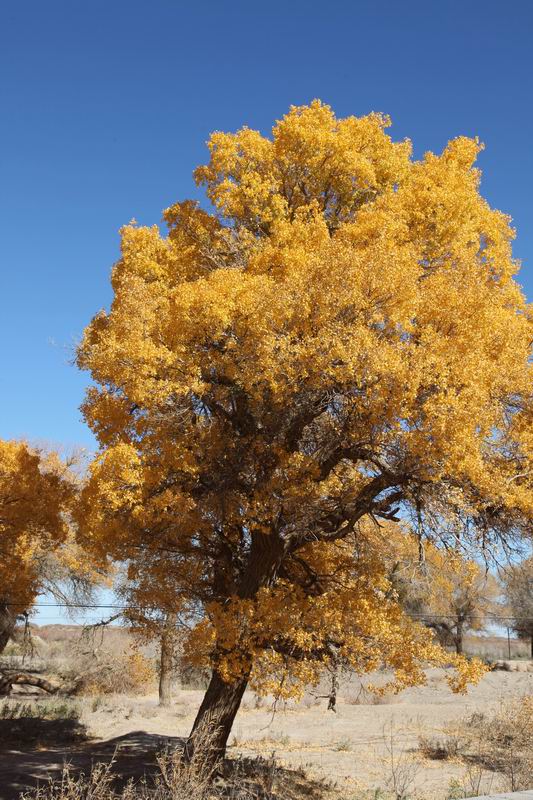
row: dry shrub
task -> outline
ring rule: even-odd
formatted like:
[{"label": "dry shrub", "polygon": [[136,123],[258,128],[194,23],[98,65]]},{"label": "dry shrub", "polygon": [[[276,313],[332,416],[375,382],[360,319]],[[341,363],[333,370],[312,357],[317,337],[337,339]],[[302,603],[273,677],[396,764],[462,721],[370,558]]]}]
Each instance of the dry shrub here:
[{"label": "dry shrub", "polygon": [[501,772],[504,777],[504,789],[511,791],[518,791],[531,788],[533,784],[533,726],[531,721],[533,717],[533,695],[504,704],[495,715],[489,717],[483,714],[475,714],[464,724],[462,752],[467,759],[483,765],[488,770]]},{"label": "dry shrub", "polygon": [[399,697],[396,692],[388,691],[382,691],[384,692],[377,693],[371,692],[371,698],[370,705],[388,705],[393,704],[399,702]]},{"label": "dry shrub", "polygon": [[129,783],[122,789],[116,789],[116,775],[113,770],[113,763],[96,763],[88,777],[82,774],[76,775],[67,765],[58,781],[22,794],[19,800],[192,800],[251,800],[319,800],[324,797],[322,785],[309,782],[302,771],[288,771],[277,767],[272,760],[257,759],[236,761],[213,765],[203,758],[193,758],[190,763],[184,763],[180,753],[164,753],[158,757],[158,772],[151,782],[146,779],[137,784]]},{"label": "dry shrub", "polygon": [[359,688],[344,694],[344,702],[349,705],[387,705],[398,702],[398,694],[378,687],[374,689],[370,689],[362,683]]},{"label": "dry shrub", "polygon": [[433,760],[447,760],[457,758],[459,754],[460,744],[458,737],[450,734],[443,736],[432,736],[420,735],[418,739],[418,746],[419,750],[424,757]]},{"label": "dry shrub", "polygon": [[78,690],[80,694],[98,695],[115,694],[142,694],[155,685],[157,675],[154,663],[140,652],[136,651],[128,655],[120,655],[108,660],[94,669],[88,669],[86,675],[82,677]]},{"label": "dry shrub", "polygon": [[533,695],[502,704],[498,711],[492,715],[477,713],[448,728],[444,738],[430,737],[419,737],[419,748],[426,757],[438,759],[458,757],[466,763],[470,774],[475,776],[469,783],[480,782],[484,773],[500,773],[503,777],[501,789],[508,791],[518,791],[531,788],[533,780]]},{"label": "dry shrub", "polygon": [[386,787],[394,800],[408,800],[414,796],[414,789],[417,777],[421,767],[419,760],[412,753],[398,749],[394,728],[392,722],[387,726],[383,727],[383,738],[386,754],[382,759]]}]

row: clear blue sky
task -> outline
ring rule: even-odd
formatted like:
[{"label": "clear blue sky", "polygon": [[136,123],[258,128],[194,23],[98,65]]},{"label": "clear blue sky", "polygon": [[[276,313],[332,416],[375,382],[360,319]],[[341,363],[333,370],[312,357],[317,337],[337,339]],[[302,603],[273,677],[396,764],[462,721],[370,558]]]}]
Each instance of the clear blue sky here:
[{"label": "clear blue sky", "polygon": [[511,214],[519,233],[514,253],[525,261],[521,281],[533,298],[532,254],[533,118],[533,4],[527,0],[461,0],[288,1],[280,2],[141,0],[4,0],[0,5],[0,254],[2,273],[0,435],[93,446],[92,437],[81,421],[78,408],[87,378],[70,365],[74,345],[91,316],[110,301],[109,272],[118,251],[118,228],[133,217],[142,223],[160,222],[161,210],[176,200],[196,195],[191,170],[206,159],[205,141],[213,129],[234,130],[244,124],[266,131],[293,104],[307,103],[316,96],[331,104],[338,115],[386,111],[393,119],[392,136],[412,138],[417,157],[428,149],[440,151],[450,137],[460,134],[479,135],[487,146],[479,162],[484,172],[482,189],[491,204]]}]

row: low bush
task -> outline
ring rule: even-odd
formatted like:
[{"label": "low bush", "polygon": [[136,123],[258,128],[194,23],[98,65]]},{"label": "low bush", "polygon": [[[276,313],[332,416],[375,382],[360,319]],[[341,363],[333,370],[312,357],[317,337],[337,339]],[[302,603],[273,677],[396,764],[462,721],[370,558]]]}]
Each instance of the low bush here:
[{"label": "low bush", "polygon": [[470,771],[474,768],[476,775],[482,772],[500,774],[499,784],[502,791],[517,791],[530,789],[533,784],[533,696],[528,696],[504,704],[493,714],[476,713],[452,726],[450,726],[443,737],[419,737],[419,749],[423,755],[431,759],[459,758],[465,763]]},{"label": "low bush", "polygon": [[420,735],[418,741],[419,750],[424,757],[433,760],[447,760],[455,758],[459,755],[459,748],[460,742],[457,736],[450,735],[438,736],[434,736]]},{"label": "low bush", "polygon": [[95,667],[92,662],[76,667],[78,674],[76,694],[89,695],[128,694],[142,694],[156,686],[157,675],[154,662],[139,652],[135,651],[132,653],[110,657]]}]

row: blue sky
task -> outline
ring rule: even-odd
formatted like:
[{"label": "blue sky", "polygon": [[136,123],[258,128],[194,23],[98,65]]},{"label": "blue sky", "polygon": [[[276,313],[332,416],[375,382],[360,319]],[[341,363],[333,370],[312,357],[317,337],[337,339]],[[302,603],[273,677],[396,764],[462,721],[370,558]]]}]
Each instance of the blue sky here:
[{"label": "blue sky", "polygon": [[393,118],[392,136],[413,139],[416,157],[429,149],[439,151],[456,134],[479,135],[487,146],[479,161],[484,173],[482,191],[491,204],[511,214],[518,231],[515,254],[525,262],[520,280],[532,299],[533,71],[533,4],[526,0],[512,2],[419,0],[291,2],[141,0],[29,0],[23,3],[5,0],[0,5],[0,145],[1,313],[0,435],[94,447],[78,410],[88,378],[71,365],[75,343],[92,315],[110,301],[109,272],[118,252],[118,228],[133,217],[142,223],[159,223],[162,209],[176,200],[198,196],[190,174],[206,157],[205,141],[213,129],[233,130],[245,124],[266,132],[291,104],[305,103],[317,97],[331,104],[339,116],[384,111]]}]

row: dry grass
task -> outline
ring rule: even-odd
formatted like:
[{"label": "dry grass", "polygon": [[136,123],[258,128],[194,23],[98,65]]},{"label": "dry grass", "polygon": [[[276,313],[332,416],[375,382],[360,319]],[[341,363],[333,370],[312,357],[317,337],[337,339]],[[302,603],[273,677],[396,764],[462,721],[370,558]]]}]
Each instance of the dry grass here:
[{"label": "dry grass", "polygon": [[460,759],[467,767],[466,776],[468,780],[466,789],[474,796],[483,782],[484,773],[499,774],[498,785],[502,791],[517,791],[529,789],[533,786],[533,695],[503,704],[495,714],[489,715],[476,713],[454,725],[450,725],[444,736],[440,737],[420,736],[419,741],[419,749],[424,757],[437,760]]},{"label": "dry grass", "polygon": [[324,800],[332,792],[322,784],[307,779],[302,771],[288,771],[277,766],[273,760],[257,759],[211,764],[205,759],[193,759],[191,763],[185,763],[180,753],[163,753],[158,758],[158,772],[149,782],[145,779],[137,783],[130,782],[124,787],[117,789],[113,763],[95,765],[89,775],[76,774],[66,766],[59,780],[51,781],[47,785],[22,794],[19,800],[191,800],[247,800]]},{"label": "dry grass", "polygon": [[73,744],[83,741],[87,738],[85,726],[80,722],[80,708],[72,701],[49,698],[38,702],[4,701],[0,706],[0,747],[41,747],[61,743]]}]

